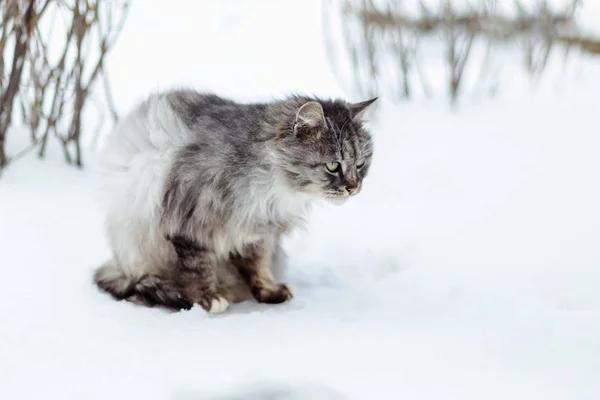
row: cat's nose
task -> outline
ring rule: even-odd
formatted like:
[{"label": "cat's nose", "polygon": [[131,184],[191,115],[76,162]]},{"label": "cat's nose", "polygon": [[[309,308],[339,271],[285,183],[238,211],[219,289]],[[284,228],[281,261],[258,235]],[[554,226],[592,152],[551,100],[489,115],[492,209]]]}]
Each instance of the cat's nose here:
[{"label": "cat's nose", "polygon": [[352,194],[355,190],[356,192],[357,186],[352,185],[348,185],[347,187],[346,185],[346,190],[347,190],[349,194]]}]

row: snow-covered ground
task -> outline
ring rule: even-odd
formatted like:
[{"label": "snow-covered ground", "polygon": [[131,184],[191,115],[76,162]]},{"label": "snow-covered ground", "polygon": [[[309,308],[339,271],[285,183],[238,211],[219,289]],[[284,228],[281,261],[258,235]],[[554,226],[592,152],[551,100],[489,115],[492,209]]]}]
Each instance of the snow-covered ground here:
[{"label": "snow-covered ground", "polygon": [[[97,291],[91,280],[92,270],[110,255],[103,234],[102,210],[96,200],[92,153],[87,155],[88,167],[83,172],[65,166],[58,150],[42,161],[29,156],[11,167],[0,179],[0,399],[167,399],[248,398],[240,394],[252,392],[260,400],[272,391],[295,393],[297,399],[529,399],[591,400],[600,398],[600,131],[598,127],[600,63],[582,60],[569,79],[557,85],[551,80],[533,95],[517,77],[497,100],[463,107],[455,113],[437,102],[392,106],[384,100],[369,124],[377,142],[374,166],[361,194],[341,207],[322,206],[313,213],[308,231],[295,234],[286,244],[289,255],[288,279],[299,291],[292,302],[277,307],[247,303],[232,306],[225,315],[209,316],[199,308],[176,314],[115,301]],[[187,83],[243,100],[264,99],[296,90],[330,96],[343,95],[323,55],[318,1],[189,2],[176,8],[157,0],[134,4],[126,30],[109,63],[117,104],[124,112],[151,90]]]}]

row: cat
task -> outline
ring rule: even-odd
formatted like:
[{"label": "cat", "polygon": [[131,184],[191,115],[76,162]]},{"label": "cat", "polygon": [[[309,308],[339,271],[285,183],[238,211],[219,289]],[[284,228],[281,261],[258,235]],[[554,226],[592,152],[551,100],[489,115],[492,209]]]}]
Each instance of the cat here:
[{"label": "cat", "polygon": [[209,313],[224,312],[231,303],[252,299],[262,303],[277,304],[290,300],[294,295],[290,286],[276,281],[285,257],[281,246],[282,237],[304,222],[311,205],[318,198],[340,203],[358,194],[372,161],[374,141],[363,125],[364,112],[377,98],[358,103],[296,95],[264,103],[241,103],[209,93],[201,93],[191,89],[172,89],[150,95],[122,119],[107,139],[98,159],[108,211],[105,230],[114,257],[94,271],[94,280],[98,287],[120,301],[124,299],[147,306],[160,306],[175,310],[189,309],[196,303]]}]

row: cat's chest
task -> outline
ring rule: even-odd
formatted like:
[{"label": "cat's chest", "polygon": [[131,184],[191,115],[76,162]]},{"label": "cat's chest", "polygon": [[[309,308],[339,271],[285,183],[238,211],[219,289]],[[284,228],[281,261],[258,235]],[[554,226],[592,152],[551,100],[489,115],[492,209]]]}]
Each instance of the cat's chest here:
[{"label": "cat's chest", "polygon": [[286,225],[304,215],[310,203],[310,198],[302,193],[294,192],[279,185],[272,185],[264,188],[256,187],[250,191],[251,194],[246,198],[238,202],[238,217],[248,222],[248,229],[267,229],[273,226],[277,226]]},{"label": "cat's chest", "polygon": [[239,232],[243,232],[246,237],[253,241],[272,235],[274,233],[285,231],[290,227],[298,224],[303,218],[306,212],[306,207],[302,203],[294,207],[285,207],[274,205],[267,209],[258,209],[251,215],[243,219],[243,222],[237,226]]},{"label": "cat's chest", "polygon": [[271,240],[282,233],[287,231],[292,227],[302,223],[308,207],[307,203],[302,201],[282,203],[275,202],[256,205],[255,203],[254,207],[250,204],[241,205],[232,215],[225,229],[220,231],[218,235],[215,235],[215,246],[223,253],[243,250],[246,246],[267,240]]},{"label": "cat's chest", "polygon": [[242,253],[249,246],[259,243],[272,241],[291,226],[288,224],[286,225],[273,222],[265,223],[260,223],[254,220],[254,222],[230,224],[224,229],[218,231],[213,234],[212,238],[215,251],[223,257],[227,257],[232,252]]}]

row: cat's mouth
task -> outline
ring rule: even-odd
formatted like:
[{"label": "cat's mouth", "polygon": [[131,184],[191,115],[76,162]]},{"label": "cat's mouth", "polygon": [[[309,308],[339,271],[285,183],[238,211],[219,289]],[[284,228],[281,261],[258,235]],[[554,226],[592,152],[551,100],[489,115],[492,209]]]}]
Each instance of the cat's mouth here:
[{"label": "cat's mouth", "polygon": [[328,190],[322,194],[325,199],[329,202],[336,205],[340,205],[346,202],[352,195],[347,192],[348,191],[334,190]]},{"label": "cat's mouth", "polygon": [[355,187],[348,190],[348,188],[330,188],[319,191],[318,196],[324,199],[333,204],[339,205],[344,203],[351,197],[355,196],[361,192],[361,186],[360,184]]}]

